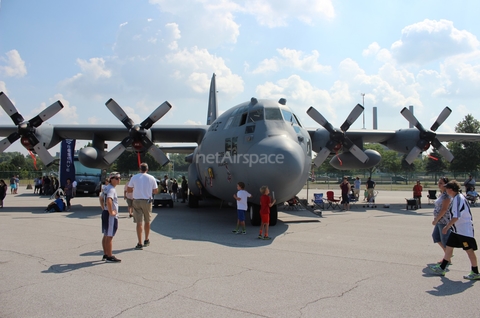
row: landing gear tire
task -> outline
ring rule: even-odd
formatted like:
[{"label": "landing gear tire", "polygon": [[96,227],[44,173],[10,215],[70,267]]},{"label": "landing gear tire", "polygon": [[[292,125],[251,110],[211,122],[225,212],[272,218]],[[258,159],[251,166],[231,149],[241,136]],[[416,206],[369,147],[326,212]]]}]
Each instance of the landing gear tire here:
[{"label": "landing gear tire", "polygon": [[189,208],[198,208],[199,202],[199,198],[196,196],[192,194],[189,194],[188,200],[188,204]]},{"label": "landing gear tire", "polygon": [[250,216],[250,222],[252,226],[260,226],[261,224],[260,210],[260,206],[259,205],[251,204],[249,208]]}]

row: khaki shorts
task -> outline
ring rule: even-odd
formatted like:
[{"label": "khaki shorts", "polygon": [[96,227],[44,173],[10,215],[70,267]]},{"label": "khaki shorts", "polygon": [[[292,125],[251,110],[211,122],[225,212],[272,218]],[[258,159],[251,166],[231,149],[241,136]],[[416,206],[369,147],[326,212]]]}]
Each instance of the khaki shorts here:
[{"label": "khaki shorts", "polygon": [[150,222],[152,218],[152,203],[147,200],[138,200],[134,199],[133,202],[133,217],[134,223],[139,223],[143,222],[144,219],[146,223],[150,223]]},{"label": "khaki shorts", "polygon": [[133,199],[126,198],[128,199],[126,199],[127,205],[129,208],[132,207],[133,207]]}]

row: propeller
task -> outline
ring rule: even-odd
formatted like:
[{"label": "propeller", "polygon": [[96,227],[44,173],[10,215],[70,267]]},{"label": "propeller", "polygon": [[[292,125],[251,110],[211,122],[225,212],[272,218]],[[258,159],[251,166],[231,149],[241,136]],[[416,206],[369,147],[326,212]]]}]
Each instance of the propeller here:
[{"label": "propeller", "polygon": [[435,132],[439,127],[448,117],[452,111],[449,107],[445,107],[429,130],[425,129],[422,125],[413,114],[410,110],[405,107],[402,109],[401,114],[414,126],[420,131],[420,138],[412,149],[408,154],[405,159],[406,162],[410,164],[417,158],[420,153],[427,150],[431,146],[437,149],[442,156],[448,161],[451,162],[454,157],[452,153],[436,138]]},{"label": "propeller", "polygon": [[327,130],[330,134],[330,138],[325,147],[320,150],[314,160],[315,166],[319,167],[327,158],[333,150],[338,151],[342,146],[347,149],[359,160],[364,163],[369,159],[367,155],[344,134],[362,113],[364,109],[363,105],[357,104],[339,129],[332,126],[315,108],[311,107],[307,110],[307,114],[314,120]]},{"label": "propeller", "polygon": [[146,131],[152,127],[154,123],[164,116],[171,108],[172,106],[166,101],[158,107],[139,125],[134,123],[133,121],[113,99],[109,99],[106,103],[107,108],[122,122],[129,131],[129,135],[104,156],[104,161],[109,165],[115,161],[125,150],[129,146],[133,144],[135,149],[139,151],[147,150],[155,159],[158,162],[163,166],[170,161],[163,151],[156,147],[152,141],[147,136]]},{"label": "propeller", "polygon": [[0,92],[0,104],[5,111],[10,117],[17,127],[18,131],[12,133],[6,138],[0,141],[0,153],[6,150],[11,144],[20,139],[23,146],[28,150],[37,153],[44,164],[48,166],[55,160],[39,140],[39,136],[36,135],[36,129],[45,121],[52,117],[64,107],[60,101],[54,103],[42,111],[36,116],[26,122],[22,115],[17,110],[8,97],[2,92]]}]

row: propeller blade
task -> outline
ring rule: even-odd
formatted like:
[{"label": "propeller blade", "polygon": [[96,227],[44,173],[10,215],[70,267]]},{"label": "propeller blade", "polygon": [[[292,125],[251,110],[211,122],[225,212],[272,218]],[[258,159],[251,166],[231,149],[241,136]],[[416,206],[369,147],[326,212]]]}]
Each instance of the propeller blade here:
[{"label": "propeller blade", "polygon": [[452,111],[449,107],[445,107],[438,117],[435,123],[432,125],[430,129],[433,131],[436,131],[441,124],[447,119],[452,112]]},{"label": "propeller blade", "polygon": [[414,126],[422,132],[426,131],[425,130],[423,126],[421,125],[417,119],[413,114],[408,108],[404,107],[401,112],[402,115]]},{"label": "propeller blade", "polygon": [[53,163],[54,159],[53,157],[48,151],[41,143],[37,143],[33,148],[34,148],[34,150],[38,155],[44,164],[47,166],[51,165]]},{"label": "propeller blade", "polygon": [[432,143],[432,144],[447,161],[451,162],[454,158],[453,154],[436,138],[435,139]]},{"label": "propeller blade", "polygon": [[406,157],[405,160],[408,164],[412,164],[413,162],[419,155],[422,151],[419,147],[415,146]]},{"label": "propeller blade", "polygon": [[331,151],[331,150],[326,147],[323,147],[317,154],[313,162],[316,167],[320,167],[320,166],[327,158],[330,155]]},{"label": "propeller blade", "polygon": [[11,134],[6,138],[1,141],[0,142],[0,153],[3,153],[10,145],[21,137],[17,132],[15,132]]},{"label": "propeller blade", "polygon": [[363,163],[367,162],[369,159],[369,157],[365,154],[363,150],[356,145],[348,138],[346,138],[344,142],[344,144],[348,149],[357,159]]},{"label": "propeller blade", "polygon": [[364,111],[364,107],[362,105],[358,104],[357,104],[351,112],[343,124],[342,123],[341,129],[343,132],[347,131],[350,127],[358,118],[362,113]]},{"label": "propeller blade", "polygon": [[157,162],[158,162],[163,166],[170,162],[170,161],[163,151],[153,144],[152,145],[152,146],[148,148],[148,152],[154,157]]},{"label": "propeller blade", "polygon": [[64,107],[62,103],[59,101],[57,101],[45,109],[36,116],[29,120],[29,124],[34,127],[38,127],[39,126],[45,121],[49,119],[55,115],[57,113]]},{"label": "propeller blade", "polygon": [[172,108],[171,104],[166,101],[160,105],[154,112],[140,124],[141,127],[145,129],[149,129],[156,122],[161,118]]},{"label": "propeller blade", "polygon": [[326,124],[328,124],[328,122],[315,108],[311,107],[307,110],[307,113],[312,119],[318,123],[323,127],[325,127]]},{"label": "propeller blade", "polygon": [[117,145],[104,156],[103,160],[109,165],[113,163],[125,150],[133,141],[134,140],[129,137],[125,137],[123,141]]},{"label": "propeller blade", "polygon": [[127,115],[124,111],[113,99],[109,99],[106,103],[107,108],[111,111],[114,116],[118,118],[126,127],[126,128],[130,130],[134,124],[134,123]]},{"label": "propeller blade", "polygon": [[15,125],[17,125],[25,121],[21,114],[19,114],[17,110],[13,104],[7,96],[2,92],[0,92],[0,104],[4,110],[11,118]]}]

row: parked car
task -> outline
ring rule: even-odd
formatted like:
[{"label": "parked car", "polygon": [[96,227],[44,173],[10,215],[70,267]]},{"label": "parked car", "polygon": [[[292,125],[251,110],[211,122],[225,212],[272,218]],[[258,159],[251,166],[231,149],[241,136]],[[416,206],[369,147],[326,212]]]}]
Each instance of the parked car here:
[{"label": "parked car", "polygon": [[391,179],[393,180],[391,181],[395,183],[400,182],[406,182],[407,180],[407,178],[400,176],[394,176]]},{"label": "parked car", "polygon": [[77,188],[76,192],[77,196],[81,196],[83,195],[85,196],[94,195],[98,196],[101,191],[101,183],[98,176],[76,176],[77,182]]},{"label": "parked car", "polygon": [[[160,193],[155,194],[153,200],[153,207],[164,206],[168,206],[171,208],[173,208],[173,201],[172,196],[168,193],[164,193],[158,192]],[[160,180],[159,180],[155,178],[155,179],[160,191]]]}]

